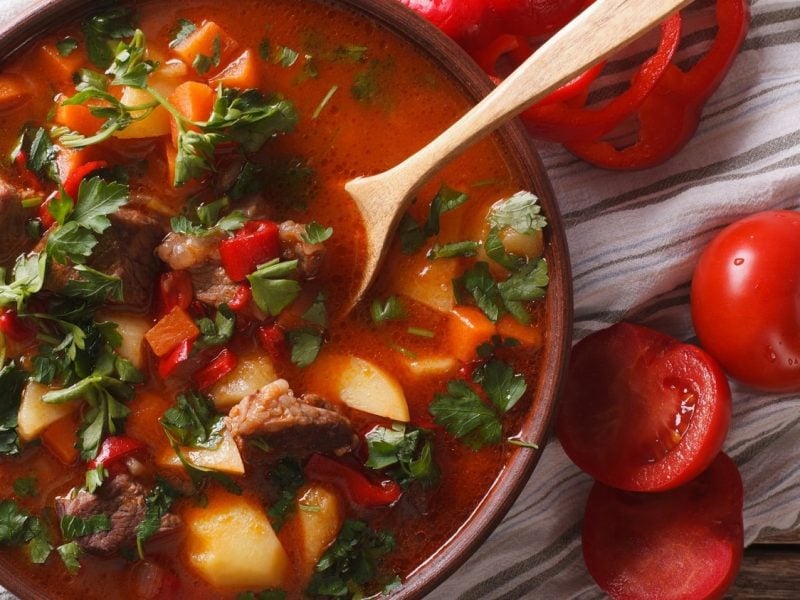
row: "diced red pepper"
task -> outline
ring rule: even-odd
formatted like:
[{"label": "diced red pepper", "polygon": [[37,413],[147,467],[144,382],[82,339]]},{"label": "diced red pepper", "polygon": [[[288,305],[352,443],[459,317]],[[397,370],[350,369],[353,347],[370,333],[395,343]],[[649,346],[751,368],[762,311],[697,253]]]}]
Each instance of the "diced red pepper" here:
[{"label": "diced red pepper", "polygon": [[26,325],[26,324],[13,309],[4,309],[0,315],[0,331],[8,338],[16,342],[23,342],[30,341],[35,334],[35,331]]},{"label": "diced red pepper", "polygon": [[247,308],[252,300],[252,292],[250,286],[246,284],[239,284],[233,298],[229,303],[229,308],[235,312],[241,312]]},{"label": "diced red pepper", "polygon": [[55,223],[55,219],[49,210],[50,204],[60,193],[57,189],[49,195],[38,207],[38,216],[45,230],[50,228]]},{"label": "diced red pepper", "polygon": [[189,359],[194,341],[193,339],[184,339],[174,350],[159,360],[158,367],[158,371],[161,378],[167,378],[183,363]]},{"label": "diced red pepper", "polygon": [[189,309],[193,299],[194,293],[193,286],[190,274],[186,271],[171,271],[164,273],[160,276],[158,290],[158,315],[162,316],[168,313],[177,306],[185,310]]},{"label": "diced red pepper", "polygon": [[238,359],[235,353],[227,348],[225,348],[207,365],[194,374],[193,379],[198,389],[203,390],[208,389],[235,369],[238,363]]},{"label": "diced red pepper", "polygon": [[261,345],[267,352],[272,359],[281,359],[286,357],[288,353],[288,347],[284,332],[279,325],[275,324],[263,325],[258,328],[257,333],[258,338]]},{"label": "diced red pepper", "polygon": [[219,249],[222,264],[230,279],[236,282],[242,281],[260,265],[279,256],[280,251],[279,230],[276,222],[265,220],[260,220],[249,222],[232,237],[221,241]]},{"label": "diced red pepper", "polygon": [[77,200],[81,181],[94,171],[108,167],[108,162],[101,160],[88,162],[78,167],[71,172],[64,184],[64,192],[72,199]]},{"label": "diced red pepper", "polygon": [[123,461],[129,457],[145,449],[145,445],[141,442],[135,439],[125,436],[110,436],[103,441],[96,457],[88,463],[88,469],[95,469],[98,465],[102,464],[111,475],[118,474],[125,471]]},{"label": "diced red pepper", "polygon": [[353,504],[367,508],[373,508],[390,506],[397,502],[403,493],[400,487],[394,480],[387,479],[377,482],[370,480],[366,475],[355,468],[336,460],[320,454],[313,454],[304,468],[307,478],[333,484],[345,494]]}]

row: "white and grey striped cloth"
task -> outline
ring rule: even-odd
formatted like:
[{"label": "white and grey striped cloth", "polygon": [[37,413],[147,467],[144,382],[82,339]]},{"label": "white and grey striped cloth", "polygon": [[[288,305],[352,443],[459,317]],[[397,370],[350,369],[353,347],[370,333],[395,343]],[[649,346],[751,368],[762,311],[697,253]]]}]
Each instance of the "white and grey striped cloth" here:
[{"label": "white and grey striped cloth", "polygon": [[[800,207],[800,6],[796,0],[752,0],[752,22],[749,35],[731,73],[707,106],[698,133],[680,154],[661,167],[635,173],[616,173],[593,169],[554,145],[539,146],[562,211],[568,235],[574,274],[576,339],[623,319],[645,324],[686,341],[694,338],[688,305],[691,274],[700,251],[720,229],[737,218],[761,210]],[[534,475],[502,524],[468,563],[429,596],[438,599],[590,598],[603,596],[585,572],[580,549],[580,522],[591,480],[572,466],[555,440],[548,445]],[[725,447],[741,469],[745,487],[745,540],[751,543],[760,532],[800,526],[800,395],[768,395],[755,393],[734,385],[734,422]],[[699,3],[689,17],[681,59],[689,60],[703,51],[714,34],[709,1]],[[34,0],[0,0],[0,24],[30,7]],[[608,90],[616,83],[610,75]]]}]

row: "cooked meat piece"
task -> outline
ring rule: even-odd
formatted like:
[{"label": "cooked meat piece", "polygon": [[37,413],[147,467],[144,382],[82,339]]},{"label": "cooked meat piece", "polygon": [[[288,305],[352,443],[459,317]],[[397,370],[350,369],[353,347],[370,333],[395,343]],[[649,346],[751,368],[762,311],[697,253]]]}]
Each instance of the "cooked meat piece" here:
[{"label": "cooked meat piece", "polygon": [[[147,308],[150,303],[153,286],[160,267],[153,251],[164,236],[165,229],[157,219],[138,210],[123,206],[117,213],[110,215],[111,226],[100,237],[87,263],[91,267],[107,274],[120,277],[123,285],[124,304],[140,310]],[[54,262],[48,272],[46,288],[56,292],[61,291],[69,280],[79,278],[79,274],[72,267]]]},{"label": "cooked meat piece", "polygon": [[332,405],[317,395],[311,394],[295,397],[286,380],[278,379],[243,399],[232,408],[226,420],[228,427],[236,439],[241,443],[242,438],[257,437],[265,441],[277,456],[292,456],[301,458],[316,452],[342,454],[352,449],[357,440],[349,420]]},{"label": "cooked meat piece", "polygon": [[298,271],[307,279],[312,279],[319,271],[326,253],[325,247],[321,244],[311,244],[303,240],[302,235],[305,231],[306,225],[296,223],[292,221],[285,221],[279,225],[279,234],[281,246],[281,257],[285,260],[298,259]]},{"label": "cooked meat piece", "polygon": [[21,195],[12,185],[0,179],[0,267],[10,271],[13,267],[17,257],[21,254],[30,251],[35,244],[26,234],[26,222],[34,216],[32,210],[23,208],[21,204]]},{"label": "cooked meat piece", "polygon": [[218,261],[212,261],[207,264],[189,269],[192,280],[196,298],[201,301],[213,306],[218,306],[223,303],[230,303],[234,298],[239,286],[229,278],[225,270]]},{"label": "cooked meat piece", "polygon": [[[95,515],[104,514],[110,518],[111,528],[107,530],[75,539],[82,549],[93,554],[110,555],[118,553],[120,549],[135,543],[137,526],[145,518],[146,506],[145,501],[146,493],[142,485],[125,473],[105,482],[94,495],[82,489],[63,497],[56,497],[55,504],[59,518],[69,515],[86,519]],[[180,518],[172,514],[162,516],[159,533],[170,531],[180,526],[181,522]]]}]

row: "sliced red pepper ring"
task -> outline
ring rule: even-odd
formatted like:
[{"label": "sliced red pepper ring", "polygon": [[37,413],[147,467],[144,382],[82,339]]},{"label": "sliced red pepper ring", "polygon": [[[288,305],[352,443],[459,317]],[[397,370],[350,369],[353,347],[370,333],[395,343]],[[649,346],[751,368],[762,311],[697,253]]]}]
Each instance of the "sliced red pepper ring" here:
[{"label": "sliced red pepper ring", "polygon": [[564,102],[547,102],[536,105],[522,113],[521,117],[531,135],[538,138],[563,143],[578,140],[582,141],[598,139],[612,130],[635,112],[652,92],[668,68],[680,41],[681,33],[681,15],[676,13],[661,25],[661,39],[655,54],[645,61],[635,74],[628,89],[601,108],[591,109],[584,106],[573,106]]},{"label": "sliced red pepper ring", "polygon": [[63,185],[64,191],[70,198],[77,199],[81,183],[88,175],[97,170],[103,169],[108,167],[108,162],[101,160],[88,162],[76,168],[69,176]]},{"label": "sliced red pepper ring", "polygon": [[318,454],[313,454],[305,466],[305,473],[308,478],[333,484],[344,493],[353,504],[368,508],[373,508],[390,506],[399,500],[402,494],[401,488],[395,481],[388,479],[377,482],[370,480],[366,475],[355,468],[334,459]]},{"label": "sliced red pepper ring", "polygon": [[619,150],[608,141],[578,142],[566,144],[567,149],[583,160],[604,168],[624,170],[648,168],[659,164],[674,155],[695,133],[705,103],[719,86],[734,60],[747,32],[749,21],[749,11],[746,0],[718,0],[716,5],[717,35],[708,52],[691,68],[685,72],[672,64],[638,111],[639,125],[638,142]]},{"label": "sliced red pepper ring", "polygon": [[199,390],[205,390],[211,387],[235,369],[238,363],[238,359],[235,353],[225,347],[210,363],[195,373],[193,379],[196,385]]},{"label": "sliced red pepper ring", "polygon": [[115,470],[115,467],[122,467],[120,463],[132,455],[145,449],[145,445],[141,442],[135,439],[125,436],[110,436],[103,441],[96,457],[87,464],[89,469],[94,469],[101,464],[111,473]]},{"label": "sliced red pepper ring", "polygon": [[232,237],[221,241],[219,249],[222,265],[232,281],[238,282],[242,281],[260,265],[279,256],[280,250],[279,230],[276,222],[265,220],[249,222]]}]

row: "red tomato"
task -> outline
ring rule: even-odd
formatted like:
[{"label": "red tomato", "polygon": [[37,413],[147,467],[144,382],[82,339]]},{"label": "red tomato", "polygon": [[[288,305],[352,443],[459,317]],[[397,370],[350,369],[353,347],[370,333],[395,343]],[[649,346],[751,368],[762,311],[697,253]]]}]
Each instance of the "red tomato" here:
[{"label": "red tomato", "polygon": [[594,478],[616,488],[632,491],[659,491],[674,488],[694,478],[706,468],[719,452],[728,430],[731,414],[731,394],[724,374],[713,358],[698,347],[681,343],[670,337],[645,327],[626,323],[620,323],[585,338],[573,348],[568,379],[557,422],[557,433],[567,455],[582,469]]},{"label": "red tomato", "polygon": [[691,291],[691,306],[694,325],[702,346],[717,359],[731,376],[754,388],[771,391],[800,391],[800,214],[792,211],[770,211],[753,214],[725,228],[704,250],[695,270]]},{"label": "red tomato", "polygon": [[687,600],[721,598],[734,579],[742,559],[743,547],[743,492],[741,478],[735,463],[721,452],[710,467],[698,477],[680,488],[660,493],[639,493],[617,490],[597,482],[591,490],[587,504],[582,533],[583,556],[589,572],[601,588],[615,599],[636,599]]}]

